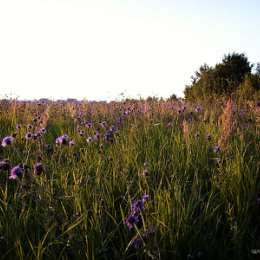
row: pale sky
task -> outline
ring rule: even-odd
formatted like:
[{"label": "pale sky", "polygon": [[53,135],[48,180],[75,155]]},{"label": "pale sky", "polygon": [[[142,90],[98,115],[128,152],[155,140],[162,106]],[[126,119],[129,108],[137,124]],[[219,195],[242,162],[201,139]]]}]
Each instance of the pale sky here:
[{"label": "pale sky", "polygon": [[0,99],[6,94],[10,97],[22,99],[48,98],[52,99],[71,98],[94,100],[109,100],[123,97],[119,95],[124,92],[124,97],[140,97],[155,96],[167,98],[174,93],[178,96],[182,96],[185,85],[190,84],[190,78],[199,67],[205,62],[212,66],[221,61],[224,54],[231,52],[245,53],[251,63],[260,62],[260,0],[254,0],[177,0],[79,0],[0,0]]}]

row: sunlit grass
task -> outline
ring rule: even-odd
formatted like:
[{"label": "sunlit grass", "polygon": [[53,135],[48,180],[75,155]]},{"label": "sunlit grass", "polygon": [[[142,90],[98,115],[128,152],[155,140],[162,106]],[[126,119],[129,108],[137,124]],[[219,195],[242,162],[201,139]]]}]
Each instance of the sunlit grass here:
[{"label": "sunlit grass", "polygon": [[[218,124],[218,119],[225,109],[225,103],[212,106],[202,105],[202,111],[196,112],[197,105],[188,104],[186,109],[183,102],[149,101],[127,101],[123,103],[99,104],[86,104],[58,103],[43,104],[2,101],[0,105],[1,140],[6,136],[16,133],[13,143],[9,146],[0,148],[0,159],[9,158],[12,168],[22,162],[24,169],[23,175],[15,180],[9,179],[11,169],[0,173],[0,259],[209,259],[252,259],[251,249],[260,249],[259,241],[260,231],[259,199],[260,195],[259,162],[259,132],[256,120],[258,109],[247,110],[242,114],[237,106],[233,106],[232,121],[236,126],[225,140],[228,144],[217,152],[213,150],[218,144],[221,131]],[[131,212],[131,204],[141,198],[145,194],[150,195],[143,208],[138,213],[138,222],[130,229],[126,224],[126,220]],[[75,145],[55,145],[56,138],[66,133]],[[28,130],[36,134],[43,126],[48,131],[35,140],[24,138]],[[40,176],[34,174],[34,166],[35,162],[41,162],[45,170]],[[27,129],[27,124],[33,124],[32,130]],[[22,129],[16,129],[16,124],[22,124]],[[87,137],[92,137],[94,142],[87,142]],[[100,139],[94,137],[97,132],[101,134]],[[100,125],[102,121],[107,121],[107,126]],[[108,130],[113,124],[115,131]],[[209,133],[211,136],[210,140],[205,139]],[[91,123],[92,127],[86,127],[86,123]],[[184,130],[184,120],[188,124]]]}]

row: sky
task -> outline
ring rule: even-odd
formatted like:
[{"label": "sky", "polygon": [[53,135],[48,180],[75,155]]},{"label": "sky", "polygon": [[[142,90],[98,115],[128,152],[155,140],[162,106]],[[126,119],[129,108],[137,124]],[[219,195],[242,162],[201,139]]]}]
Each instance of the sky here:
[{"label": "sky", "polygon": [[71,98],[93,100],[115,100],[127,98],[144,98],[151,96],[167,98],[173,94],[182,97],[185,86],[191,83],[190,78],[199,67],[205,63],[212,66],[221,61],[225,54],[234,52],[245,53],[251,63],[260,62],[260,0],[220,0],[216,1],[202,0],[94,0],[0,0],[0,98],[7,96],[12,98],[25,99],[31,99],[48,98],[53,100]]}]

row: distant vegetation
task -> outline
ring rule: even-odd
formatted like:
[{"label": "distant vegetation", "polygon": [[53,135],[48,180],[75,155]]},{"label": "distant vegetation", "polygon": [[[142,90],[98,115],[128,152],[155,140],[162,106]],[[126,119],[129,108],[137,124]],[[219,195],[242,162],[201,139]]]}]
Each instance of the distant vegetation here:
[{"label": "distant vegetation", "polygon": [[247,99],[256,100],[260,98],[260,64],[257,63],[254,74],[252,71],[253,66],[248,60],[248,59],[244,54],[233,53],[225,55],[221,63],[217,64],[213,67],[211,67],[206,64],[202,65],[195,73],[195,76],[191,77],[192,81],[191,85],[187,85],[184,92],[186,99],[191,101],[194,100],[211,100],[215,99],[219,97],[227,96],[233,99],[243,101],[241,100]]}]

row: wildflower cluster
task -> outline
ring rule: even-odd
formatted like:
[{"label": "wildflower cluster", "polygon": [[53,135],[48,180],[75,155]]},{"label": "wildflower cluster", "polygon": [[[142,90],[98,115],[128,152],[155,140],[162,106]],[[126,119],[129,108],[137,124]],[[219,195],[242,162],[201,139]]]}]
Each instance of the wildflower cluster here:
[{"label": "wildflower cluster", "polygon": [[148,199],[149,199],[149,195],[148,194],[144,194],[146,195],[143,195],[141,200],[137,200],[132,203],[131,206],[131,210],[130,214],[126,217],[125,224],[129,227],[127,228],[131,229],[135,227],[135,225],[140,226],[142,225],[140,217],[141,211],[143,211],[145,208],[145,204]]}]

